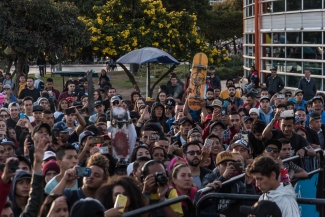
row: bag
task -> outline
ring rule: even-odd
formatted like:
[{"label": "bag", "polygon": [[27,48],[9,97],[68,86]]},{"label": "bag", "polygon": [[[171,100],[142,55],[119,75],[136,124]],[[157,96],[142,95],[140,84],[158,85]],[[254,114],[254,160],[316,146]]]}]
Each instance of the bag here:
[{"label": "bag", "polygon": [[41,80],[38,85],[38,88],[36,88],[40,91],[43,91],[44,89],[44,82]]}]

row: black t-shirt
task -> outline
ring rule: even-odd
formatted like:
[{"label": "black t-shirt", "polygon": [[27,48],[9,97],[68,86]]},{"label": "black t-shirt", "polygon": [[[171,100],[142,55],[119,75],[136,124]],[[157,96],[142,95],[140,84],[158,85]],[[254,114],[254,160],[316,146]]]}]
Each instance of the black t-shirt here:
[{"label": "black t-shirt", "polygon": [[252,154],[254,158],[262,154],[265,148],[265,139],[262,139],[262,141],[257,140],[254,135],[250,132],[249,131],[248,138],[250,144],[251,144],[253,151],[252,149]]},{"label": "black t-shirt", "polygon": [[[291,152],[291,156],[297,155],[296,154],[296,152],[304,147],[308,146],[308,143],[306,139],[302,136],[293,132],[292,135],[293,135],[290,139],[290,143],[292,148]],[[281,130],[273,129],[272,131],[273,137],[271,138],[275,139],[286,138]]]},{"label": "black t-shirt", "polygon": [[33,98],[33,102],[36,102],[39,97],[40,97],[40,93],[39,91],[35,89],[31,90],[27,88],[23,89],[19,95],[19,97],[17,98],[22,99],[28,96],[29,96]]}]

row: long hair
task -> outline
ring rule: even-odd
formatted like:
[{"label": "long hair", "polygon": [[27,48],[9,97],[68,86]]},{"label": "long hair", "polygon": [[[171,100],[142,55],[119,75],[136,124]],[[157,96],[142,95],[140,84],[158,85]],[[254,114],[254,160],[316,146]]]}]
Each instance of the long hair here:
[{"label": "long hair", "polygon": [[[60,194],[51,194],[47,196],[41,207],[39,212],[38,217],[47,217],[48,214],[51,208],[52,203],[58,198],[64,195]],[[65,202],[67,202],[68,208],[70,211],[70,206],[68,200]]]},{"label": "long hair", "polygon": [[144,207],[144,205],[142,193],[138,186],[138,185],[137,181],[133,178],[128,176],[114,176],[110,178],[108,182],[98,189],[96,199],[98,199],[103,205],[107,210],[113,208],[114,206],[115,201],[113,201],[113,191],[116,186],[122,186],[130,200],[129,211]]},{"label": "long hair", "polygon": [[57,109],[59,111],[64,112],[61,106],[62,102],[65,101],[68,103],[69,102],[65,99],[61,99],[58,104]]}]

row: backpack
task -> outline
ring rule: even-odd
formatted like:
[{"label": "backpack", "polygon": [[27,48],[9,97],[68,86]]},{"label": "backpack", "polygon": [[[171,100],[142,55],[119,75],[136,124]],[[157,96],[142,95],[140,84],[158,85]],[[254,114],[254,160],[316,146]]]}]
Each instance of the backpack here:
[{"label": "backpack", "polygon": [[41,80],[40,79],[38,86],[38,88],[36,88],[40,91],[43,91],[44,89],[44,82]]}]

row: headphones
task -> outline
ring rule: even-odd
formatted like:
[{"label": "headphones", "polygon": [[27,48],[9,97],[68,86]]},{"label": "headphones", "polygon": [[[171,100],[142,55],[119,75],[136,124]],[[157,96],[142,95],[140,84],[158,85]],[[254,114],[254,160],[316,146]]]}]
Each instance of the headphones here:
[{"label": "headphones", "polygon": [[163,164],[160,162],[153,160],[149,160],[151,161],[146,162],[141,169],[141,182],[144,182],[145,179],[148,174],[145,174],[145,171],[146,173],[148,167],[154,164],[160,164],[164,167],[162,168],[165,168]]}]

